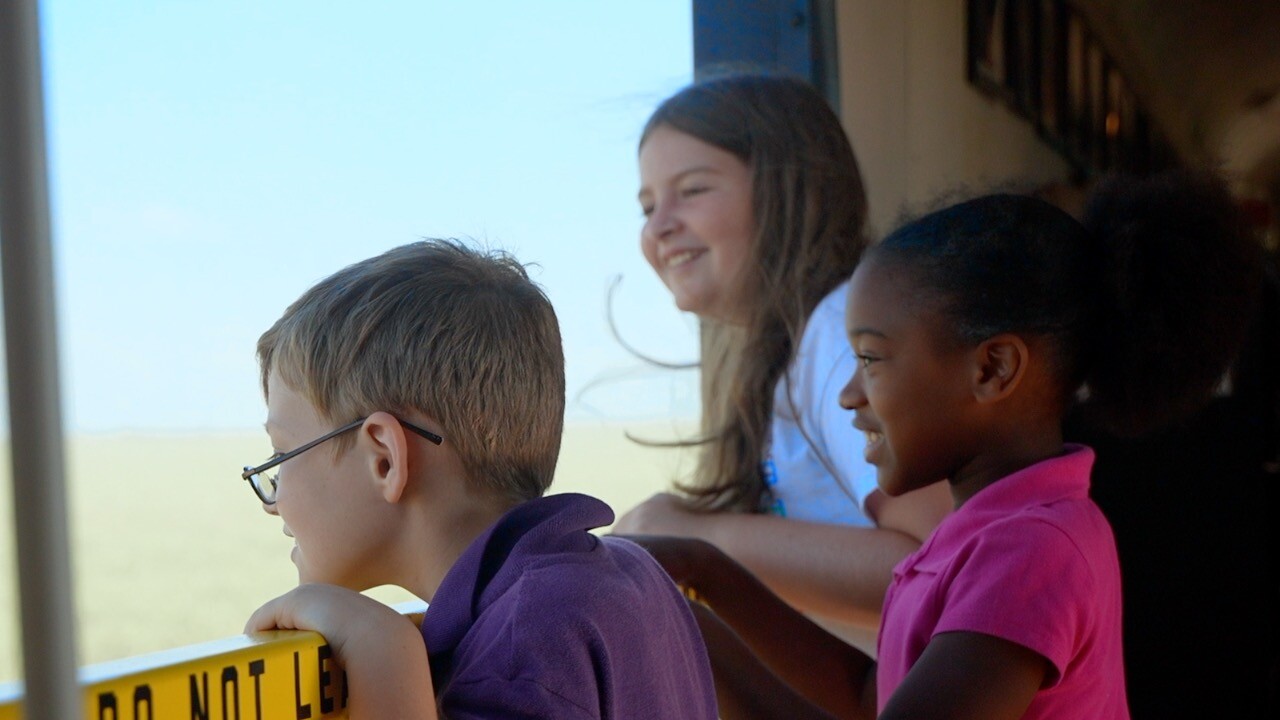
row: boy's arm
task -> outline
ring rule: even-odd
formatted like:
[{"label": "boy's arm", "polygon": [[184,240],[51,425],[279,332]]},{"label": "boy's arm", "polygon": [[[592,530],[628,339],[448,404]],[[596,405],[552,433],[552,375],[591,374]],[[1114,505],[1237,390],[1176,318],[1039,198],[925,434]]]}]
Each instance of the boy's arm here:
[{"label": "boy's arm", "polygon": [[385,605],[353,591],[331,585],[305,584],[267,603],[250,616],[245,628],[245,633],[273,629],[295,629],[315,631],[323,635],[346,674],[349,688],[349,715],[354,718],[379,718],[413,720],[438,718],[427,653],[419,630],[411,621]]},{"label": "boy's arm", "polygon": [[[697,539],[632,535],[631,539],[647,549],[680,586],[693,590],[711,612],[696,611],[712,660],[722,712],[727,707],[741,707],[746,717],[771,717],[766,705],[770,697],[781,698],[795,693],[837,717],[873,717],[875,703],[873,663],[866,655],[822,629],[778,597],[746,569],[711,544]],[[780,685],[789,686],[785,693],[778,689]]]}]

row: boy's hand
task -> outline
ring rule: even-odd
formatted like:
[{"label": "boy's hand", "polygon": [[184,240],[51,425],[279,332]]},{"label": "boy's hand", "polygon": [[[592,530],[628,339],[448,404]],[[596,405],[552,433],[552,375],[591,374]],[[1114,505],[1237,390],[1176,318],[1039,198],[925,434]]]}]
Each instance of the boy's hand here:
[{"label": "boy's hand", "polygon": [[245,627],[245,633],[274,629],[314,630],[325,637],[337,662],[346,672],[349,685],[349,714],[353,717],[402,718],[436,718],[436,711],[427,652],[421,634],[413,622],[382,603],[342,587],[320,584],[305,584],[263,605],[250,617]]},{"label": "boy's hand", "polygon": [[392,625],[397,632],[406,619],[388,607],[359,593],[333,585],[315,584],[304,584],[265,604],[252,614],[245,626],[245,633],[275,629],[311,630],[322,634],[336,655],[342,657],[351,637],[359,638]]}]

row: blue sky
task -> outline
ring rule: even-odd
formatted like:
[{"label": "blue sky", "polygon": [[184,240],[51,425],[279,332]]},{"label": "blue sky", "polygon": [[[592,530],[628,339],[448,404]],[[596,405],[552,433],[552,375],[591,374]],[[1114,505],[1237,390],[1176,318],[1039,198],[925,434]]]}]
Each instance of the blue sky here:
[{"label": "blue sky", "polygon": [[257,336],[308,286],[341,266],[424,236],[468,237],[504,248],[540,266],[533,275],[547,290],[561,318],[568,368],[570,418],[634,419],[695,412],[696,375],[647,369],[612,341],[605,322],[604,297],[611,278],[622,275],[615,316],[629,341],[663,360],[689,360],[697,355],[696,323],[677,312],[638,252],[635,145],[641,124],[657,102],[690,80],[692,61],[689,1],[610,2],[603,0],[318,3],[280,0],[132,0],[126,3],[48,0],[42,6],[65,421],[70,431],[249,429],[263,420],[253,349]]}]

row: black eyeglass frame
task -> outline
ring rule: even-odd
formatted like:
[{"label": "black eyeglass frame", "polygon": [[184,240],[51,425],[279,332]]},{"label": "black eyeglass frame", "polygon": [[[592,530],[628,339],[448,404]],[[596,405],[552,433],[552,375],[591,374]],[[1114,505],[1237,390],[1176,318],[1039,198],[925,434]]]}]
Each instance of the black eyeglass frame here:
[{"label": "black eyeglass frame", "polygon": [[[255,494],[264,504],[271,505],[275,503],[275,499],[269,500],[264,496],[262,488],[252,478],[277,466],[331,439],[351,430],[358,428],[367,420],[367,416],[353,421],[330,432],[293,450],[276,456],[264,463],[255,467],[245,466],[242,473],[242,478],[249,483]],[[442,444],[444,437],[396,417],[397,421],[406,428],[436,445]]]}]

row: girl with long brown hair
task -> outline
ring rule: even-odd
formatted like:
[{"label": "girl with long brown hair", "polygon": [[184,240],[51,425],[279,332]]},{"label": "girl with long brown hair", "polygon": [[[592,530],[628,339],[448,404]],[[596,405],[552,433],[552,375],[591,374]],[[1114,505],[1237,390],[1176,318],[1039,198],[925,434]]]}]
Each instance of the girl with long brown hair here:
[{"label": "girl with long brown hair", "polygon": [[919,545],[950,507],[942,485],[891,499],[876,489],[874,473],[862,457],[864,434],[853,430],[851,413],[838,407],[837,394],[856,363],[842,326],[848,280],[863,250],[866,200],[857,161],[839,120],[816,90],[798,80],[779,76],[738,74],[697,82],[662,103],[647,122],[639,144],[640,202],[646,218],[640,240],[645,257],[670,290],[679,309],[698,314],[704,332],[702,449],[694,476],[671,493],[660,493],[618,519],[614,532],[703,538],[746,566],[786,601],[868,648],[894,565]]}]

